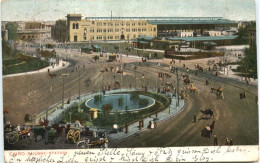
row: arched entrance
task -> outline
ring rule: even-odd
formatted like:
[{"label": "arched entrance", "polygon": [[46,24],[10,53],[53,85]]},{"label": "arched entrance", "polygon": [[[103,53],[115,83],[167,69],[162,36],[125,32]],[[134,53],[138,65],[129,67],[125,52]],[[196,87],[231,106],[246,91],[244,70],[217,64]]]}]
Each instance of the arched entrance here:
[{"label": "arched entrance", "polygon": [[124,41],[125,37],[122,33],[121,38],[122,41],[123,39]]}]

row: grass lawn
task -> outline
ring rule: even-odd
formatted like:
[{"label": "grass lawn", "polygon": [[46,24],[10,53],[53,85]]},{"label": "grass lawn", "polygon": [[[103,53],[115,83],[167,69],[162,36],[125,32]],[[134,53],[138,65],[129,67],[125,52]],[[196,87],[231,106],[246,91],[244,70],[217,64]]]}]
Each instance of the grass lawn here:
[{"label": "grass lawn", "polygon": [[49,64],[47,61],[40,60],[42,59],[27,56],[22,58],[21,57],[19,58],[4,60],[3,61],[3,75],[13,74],[26,72],[38,70],[46,67],[50,65]]}]

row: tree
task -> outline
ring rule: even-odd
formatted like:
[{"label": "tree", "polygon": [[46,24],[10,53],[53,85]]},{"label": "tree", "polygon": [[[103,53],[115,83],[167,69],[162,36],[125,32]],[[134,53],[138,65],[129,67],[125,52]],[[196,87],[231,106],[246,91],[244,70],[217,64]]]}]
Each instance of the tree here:
[{"label": "tree", "polygon": [[60,20],[56,21],[55,27],[53,29],[53,38],[58,41],[61,42],[69,41],[68,40],[68,26],[66,24],[66,20]]},{"label": "tree", "polygon": [[251,28],[255,28],[256,26],[256,22],[251,22],[243,28],[241,28],[239,29],[237,35],[239,36],[233,40],[233,44],[238,45],[248,45],[249,43],[249,29]]},{"label": "tree", "polygon": [[24,118],[24,121],[27,122],[31,122],[32,120],[32,116],[30,114],[26,114]]},{"label": "tree", "polygon": [[257,78],[257,52],[256,47],[252,47],[245,50],[245,56],[242,60],[241,64],[242,70],[243,71],[246,73],[248,73],[249,77]]},{"label": "tree", "polygon": [[13,41],[17,40],[18,37],[17,32],[18,28],[18,24],[14,22],[8,22],[5,27],[5,28],[8,32],[8,40],[13,40]]}]

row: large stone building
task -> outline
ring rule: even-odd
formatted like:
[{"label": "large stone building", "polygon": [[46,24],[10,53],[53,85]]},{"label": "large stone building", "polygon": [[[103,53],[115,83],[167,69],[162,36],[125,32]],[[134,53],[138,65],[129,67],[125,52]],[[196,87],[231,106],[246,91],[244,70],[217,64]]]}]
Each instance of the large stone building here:
[{"label": "large stone building", "polygon": [[224,35],[226,31],[236,28],[238,23],[233,21],[228,20],[221,17],[88,17],[82,18],[81,14],[68,14],[67,19],[68,39],[65,39],[71,42],[98,41],[113,40],[134,40],[141,36],[156,37],[162,39],[170,37],[188,37],[211,36],[219,36]]},{"label": "large stone building", "polygon": [[31,22],[20,22],[20,24],[18,24],[18,36],[19,40],[27,41],[31,41],[36,40],[40,38],[44,39],[49,38],[51,38],[51,27],[54,25],[50,22],[41,22],[33,21]]},{"label": "large stone building", "polygon": [[80,14],[67,14],[67,24],[69,35],[69,42],[86,41],[92,41],[115,40],[132,40],[137,38],[140,36],[152,36],[157,37],[157,25],[148,24],[146,19],[139,18],[125,17],[111,17],[113,18],[105,17],[86,17],[84,20]]}]

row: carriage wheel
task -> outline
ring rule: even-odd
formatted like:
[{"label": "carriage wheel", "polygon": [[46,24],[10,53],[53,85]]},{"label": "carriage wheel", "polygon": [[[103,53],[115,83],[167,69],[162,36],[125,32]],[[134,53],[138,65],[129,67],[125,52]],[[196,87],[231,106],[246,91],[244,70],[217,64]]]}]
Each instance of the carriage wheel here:
[{"label": "carriage wheel", "polygon": [[74,131],[72,130],[70,130],[67,135],[67,141],[68,143],[72,143],[73,141],[73,137]]},{"label": "carriage wheel", "polygon": [[74,136],[73,139],[74,143],[77,143],[80,139],[80,131],[76,131],[73,136]]},{"label": "carriage wheel", "polygon": [[42,140],[43,136],[39,135],[37,135],[35,141],[38,142]]},{"label": "carriage wheel", "polygon": [[11,144],[15,144],[17,141],[18,143],[19,137],[18,133],[12,133],[14,134],[10,134],[7,139],[8,139],[8,143]]}]

